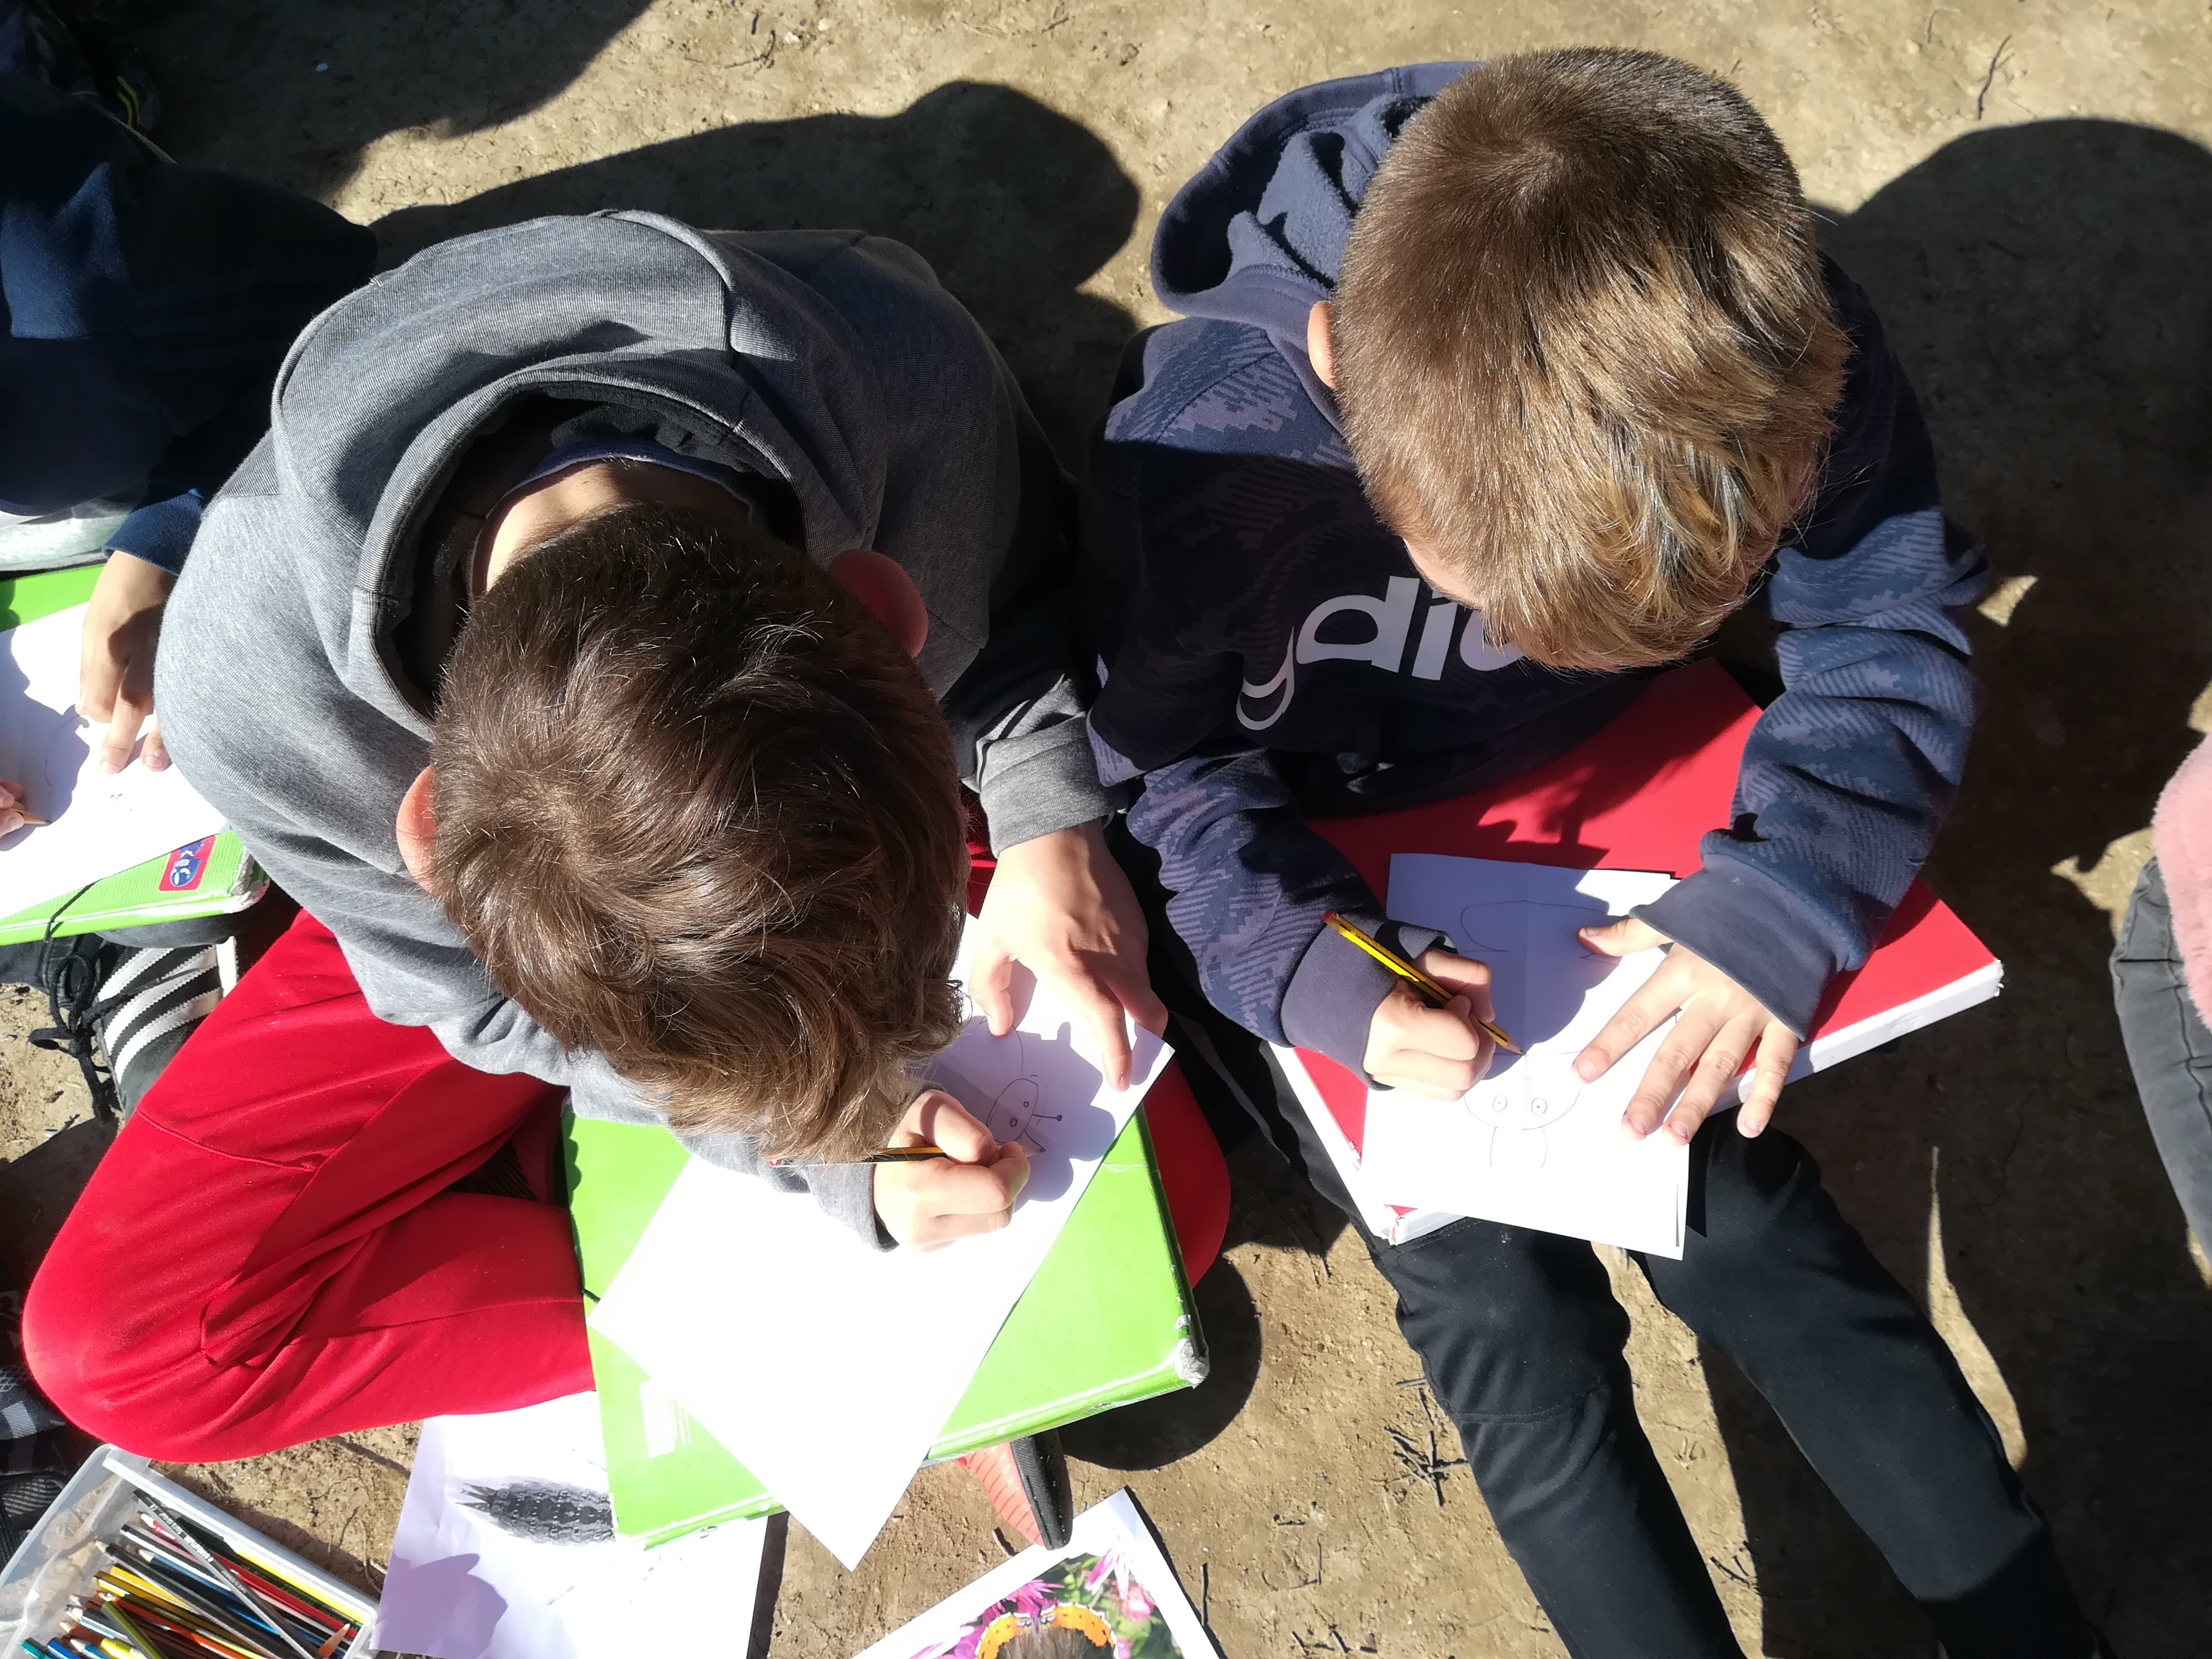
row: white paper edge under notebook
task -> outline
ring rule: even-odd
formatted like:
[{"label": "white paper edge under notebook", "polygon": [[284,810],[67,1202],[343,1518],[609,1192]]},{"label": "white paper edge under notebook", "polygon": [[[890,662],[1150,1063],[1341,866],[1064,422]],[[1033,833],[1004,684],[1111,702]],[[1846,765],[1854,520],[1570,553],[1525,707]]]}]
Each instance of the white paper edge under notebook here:
[{"label": "white paper edge under notebook", "polygon": [[1006,1140],[1032,1122],[1045,1139],[1066,1133],[1075,1156],[1042,1159],[1006,1230],[929,1252],[872,1249],[811,1199],[695,1159],[686,1165],[591,1318],[848,1568],[855,1566],[885,1523],[1103,1158],[1170,1056],[1158,1039],[1139,1031],[1130,1090],[1116,1094],[1103,1087],[1101,1061],[1087,1024],[1042,985],[1013,1035],[993,1039],[976,1014],[932,1073]]},{"label": "white paper edge under notebook", "polygon": [[137,759],[115,775],[101,771],[96,757],[104,727],[85,721],[75,712],[81,635],[87,606],[79,605],[0,632],[0,674],[18,674],[24,684],[0,690],[0,778],[23,784],[29,812],[51,821],[44,826],[25,826],[0,839],[0,915],[64,897],[80,888],[221,830],[224,818],[173,768],[153,772]]},{"label": "white paper edge under notebook", "polygon": [[425,1422],[392,1547],[383,1598],[383,1645],[443,1659],[592,1659],[660,1644],[637,1635],[673,1614],[686,1626],[685,1650],[723,1659],[746,1659],[767,1531],[765,1520],[727,1522],[648,1551],[641,1541],[613,1536],[597,1395],[586,1392],[505,1413],[434,1418]]},{"label": "white paper edge under notebook", "polygon": [[1104,1558],[1112,1551],[1123,1558],[1164,1620],[1182,1659],[1220,1659],[1219,1653],[1129,1492],[1125,1487],[1076,1516],[1068,1545],[1060,1550],[1035,1546],[1006,1560],[982,1577],[863,1650],[855,1659],[943,1659],[969,1633],[978,1613],[1004,1601],[1052,1566],[1084,1554]]},{"label": "white paper edge under notebook", "polygon": [[[1403,1208],[1455,1212],[1679,1260],[1683,1249],[1689,1180],[1688,1149],[1668,1138],[1629,1139],[1618,1121],[1672,1021],[1656,1026],[1598,1081],[1581,1084],[1568,1063],[1661,963],[1657,949],[1609,962],[1580,947],[1572,931],[1580,916],[1599,922],[1622,918],[1674,884],[1670,873],[1606,869],[1582,870],[1521,862],[1401,853],[1393,857],[1387,909],[1395,920],[1441,931],[1468,955],[1501,962],[1501,1020],[1528,1047],[1526,1056],[1498,1055],[1486,1079],[1461,1102],[1442,1103],[1401,1091],[1370,1090],[1361,1162],[1370,1191]],[[1467,935],[1479,905],[1501,929],[1528,928],[1528,936],[1489,951]],[[1516,990],[1556,1000],[1541,1021],[1516,1007]],[[1527,1116],[1547,1095],[1557,1108],[1564,1088],[1567,1104],[1542,1121]],[[1493,1122],[1486,1108],[1495,1092],[1506,1115]]]}]

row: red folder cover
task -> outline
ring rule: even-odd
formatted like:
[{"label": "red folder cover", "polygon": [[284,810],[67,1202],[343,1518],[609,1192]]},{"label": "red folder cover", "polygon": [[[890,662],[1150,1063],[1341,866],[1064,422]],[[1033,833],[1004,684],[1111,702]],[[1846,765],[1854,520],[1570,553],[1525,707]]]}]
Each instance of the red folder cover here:
[{"label": "red folder cover", "polygon": [[[1699,867],[1699,837],[1728,823],[1743,748],[1759,710],[1720,666],[1707,661],[1658,677],[1644,696],[1606,727],[1554,763],[1497,787],[1395,813],[1313,821],[1313,827],[1343,852],[1377,894],[1386,894],[1392,854],[1423,853],[1590,868],[1666,871],[1684,878]],[[1865,964],[1831,984],[1796,1073],[1824,1068],[1998,994],[2002,965],[1949,908],[1916,879]],[[1364,1129],[1365,1087],[1352,1073],[1318,1054],[1285,1051],[1292,1081],[1310,1107],[1324,1107],[1355,1166]]]}]

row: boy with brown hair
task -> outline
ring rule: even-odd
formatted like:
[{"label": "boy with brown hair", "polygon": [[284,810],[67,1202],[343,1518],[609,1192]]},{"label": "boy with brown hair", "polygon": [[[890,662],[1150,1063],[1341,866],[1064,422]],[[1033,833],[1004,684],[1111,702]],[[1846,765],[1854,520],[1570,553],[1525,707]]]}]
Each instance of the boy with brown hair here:
[{"label": "boy with brown hair", "polygon": [[[1143,978],[1144,924],[1100,830],[1108,809],[1082,718],[1089,689],[1071,653],[1066,482],[995,350],[917,255],[860,233],[709,234],[649,214],[538,220],[432,248],[320,316],[277,377],[271,430],[215,501],[167,611],[155,690],[169,748],[304,913],[194,1035],[121,1133],[41,1268],[25,1317],[33,1369],[74,1422],[138,1452],[191,1461],[242,1456],[359,1426],[526,1404],[592,1386],[572,1237],[547,1174],[563,1098],[582,1115],[673,1126],[697,1154],[812,1193],[872,1245],[929,1248],[1003,1225],[1027,1172],[1024,1154],[909,1074],[957,1025],[951,972],[969,872],[963,780],[986,812],[1000,866],[977,927],[972,992],[1003,1027],[1032,970],[1078,1000],[1112,1069],[1128,1065],[1125,1018],[1164,1018]],[[834,1164],[887,1140],[943,1146],[947,1158],[888,1167]]]},{"label": "boy with brown hair", "polygon": [[[1360,1219],[1259,1038],[1320,1050],[1376,1083],[1453,1101],[1488,1066],[1488,970],[1437,933],[1398,926],[1305,817],[1413,805],[1522,774],[1571,748],[1741,607],[1771,627],[1782,689],[1747,743],[1733,822],[1705,837],[1703,868],[1632,918],[1583,937],[1610,955],[1670,942],[1668,961],[1577,1061],[1592,1079],[1670,1015],[1676,1020],[1626,1109],[1626,1130],[1690,1144],[1703,1201],[1681,1261],[1639,1261],[1660,1299],[1748,1375],[1929,1615],[1952,1659],[2087,1659],[2097,1644],[1993,1430],[1933,1327],[1838,1212],[1805,1150],[1765,1126],[1827,981],[1861,961],[1919,866],[1958,780],[1976,700],[1958,614],[1986,579],[1980,550],[1942,517],[1926,429],[1864,295],[1819,253],[1793,167],[1770,130],[1732,87],[1653,53],[1580,51],[1391,70],[1294,92],[1249,119],[1166,210],[1152,256],[1161,299],[1185,316],[1138,341],[1094,447],[1084,529],[1089,604],[1108,678],[1091,718],[1105,776],[1139,783],[1124,854],[1162,916],[1155,966],[1188,1035],[1321,1194]],[[1741,1650],[1633,1408],[1623,1315],[1589,1247],[1557,1236],[1468,1219],[1393,1248],[1363,1232],[1508,1546],[1577,1659],[1734,1656]],[[1331,908],[1358,921],[1465,996],[1432,1011],[1322,923]],[[1737,1133],[1705,1121],[1749,1060]]]}]

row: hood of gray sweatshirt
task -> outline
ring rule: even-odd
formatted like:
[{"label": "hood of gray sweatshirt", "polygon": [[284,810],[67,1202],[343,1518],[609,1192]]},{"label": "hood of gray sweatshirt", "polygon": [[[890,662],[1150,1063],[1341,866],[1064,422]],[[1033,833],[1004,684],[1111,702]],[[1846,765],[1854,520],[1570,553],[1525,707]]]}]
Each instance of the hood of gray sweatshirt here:
[{"label": "hood of gray sweatshirt", "polygon": [[[566,1051],[496,988],[439,907],[404,872],[393,829],[401,795],[430,757],[428,697],[399,667],[395,637],[417,593],[421,526],[473,440],[521,400],[550,397],[621,411],[678,453],[763,479],[797,515],[787,532],[817,561],[869,546],[901,563],[928,605],[930,636],[917,665],[942,700],[1000,845],[1104,816],[1078,690],[1057,630],[1034,625],[1050,551],[1024,528],[1024,473],[1036,489],[1030,419],[995,351],[919,256],[898,244],[849,232],[704,233],[658,216],[629,213],[536,221],[434,246],[324,313],[298,339],[276,380],[270,432],[211,505],[166,616],[155,694],[166,738],[184,774],[221,810],[278,884],[336,934],[374,1013],[392,1023],[429,1026],[455,1058],[489,1073],[526,1073],[568,1088],[581,1115],[653,1123],[659,1112],[594,1054]],[[865,1234],[876,1234],[866,1170],[818,1172],[817,1196]],[[722,1164],[759,1167],[749,1144],[718,1136],[693,1148]]]}]

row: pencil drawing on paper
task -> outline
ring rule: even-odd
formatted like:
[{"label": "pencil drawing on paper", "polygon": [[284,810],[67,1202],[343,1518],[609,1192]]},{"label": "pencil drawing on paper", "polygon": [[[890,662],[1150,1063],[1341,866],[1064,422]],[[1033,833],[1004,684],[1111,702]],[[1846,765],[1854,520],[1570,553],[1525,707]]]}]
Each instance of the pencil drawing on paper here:
[{"label": "pencil drawing on paper", "polygon": [[986,1125],[1001,1141],[1018,1142],[1034,1152],[1043,1152],[1048,1145],[1039,1131],[1040,1123],[1064,1121],[1064,1114],[1042,1112],[1043,1088],[1037,1067],[1030,1064],[1026,1036],[1018,1030],[1012,1036],[1019,1056],[1019,1073],[999,1091],[984,1114]]},{"label": "pencil drawing on paper", "polygon": [[1524,1078],[1524,1066],[1516,1065],[1501,1075],[1484,1079],[1464,1098],[1465,1108],[1476,1121],[1491,1127],[1490,1164],[1498,1169],[1535,1169],[1543,1167],[1550,1152],[1548,1129],[1572,1109],[1580,1091],[1566,1079]]}]

